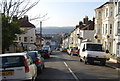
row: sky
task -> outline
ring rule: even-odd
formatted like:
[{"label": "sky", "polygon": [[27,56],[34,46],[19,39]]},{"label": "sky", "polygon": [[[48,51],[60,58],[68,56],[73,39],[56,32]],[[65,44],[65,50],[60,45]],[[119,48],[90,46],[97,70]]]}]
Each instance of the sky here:
[{"label": "sky", "polygon": [[40,15],[41,17],[46,14],[48,14],[43,18],[31,21],[30,22],[34,24],[37,27],[41,26],[40,25],[40,23],[38,22],[42,21],[42,27],[46,27],[50,26],[49,27],[53,26],[62,27],[75,26],[80,22],[78,21],[82,21],[85,16],[88,16],[91,21],[92,19],[93,18],[95,14],[94,9],[95,9],[103,4],[107,1],[109,0],[88,0],[90,1],[86,0],[41,0],[39,3],[26,14],[27,16],[28,14],[29,18],[35,18],[33,17],[38,16]]}]

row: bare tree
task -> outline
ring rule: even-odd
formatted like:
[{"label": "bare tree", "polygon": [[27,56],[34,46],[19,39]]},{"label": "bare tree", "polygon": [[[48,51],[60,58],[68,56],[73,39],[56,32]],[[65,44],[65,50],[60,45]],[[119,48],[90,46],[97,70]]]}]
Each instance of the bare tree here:
[{"label": "bare tree", "polygon": [[23,16],[25,13],[26,15],[26,11],[27,12],[31,9],[36,5],[38,4],[40,0],[2,0],[0,4],[2,7],[2,11],[1,12],[10,17],[13,18],[14,15],[15,17],[15,15],[19,18]]}]

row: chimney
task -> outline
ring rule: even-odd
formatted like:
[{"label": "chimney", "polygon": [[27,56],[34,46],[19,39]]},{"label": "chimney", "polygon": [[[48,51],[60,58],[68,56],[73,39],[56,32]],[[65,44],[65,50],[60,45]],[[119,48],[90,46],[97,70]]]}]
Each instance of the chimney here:
[{"label": "chimney", "polygon": [[28,16],[26,15],[24,15],[24,20],[28,21]]},{"label": "chimney", "polygon": [[79,23],[79,26],[83,24],[83,22],[81,20]]},{"label": "chimney", "polygon": [[83,24],[88,24],[88,16],[85,16],[85,18],[83,18]]}]

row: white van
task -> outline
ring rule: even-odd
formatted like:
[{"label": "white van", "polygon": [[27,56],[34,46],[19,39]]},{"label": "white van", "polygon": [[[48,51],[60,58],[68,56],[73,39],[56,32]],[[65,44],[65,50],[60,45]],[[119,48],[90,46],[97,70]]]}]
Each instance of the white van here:
[{"label": "white van", "polygon": [[108,58],[108,54],[105,52],[104,52],[102,48],[102,44],[89,42],[84,42],[86,43],[81,43],[79,55],[80,57],[80,61],[84,61],[85,64],[89,63],[92,64],[95,62],[93,61],[100,61],[101,66],[102,65],[105,65],[106,61]]}]

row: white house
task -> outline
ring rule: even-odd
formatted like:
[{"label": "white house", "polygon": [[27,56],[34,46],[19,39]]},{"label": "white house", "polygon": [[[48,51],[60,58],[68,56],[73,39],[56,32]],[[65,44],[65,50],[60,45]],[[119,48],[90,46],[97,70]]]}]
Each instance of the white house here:
[{"label": "white house", "polygon": [[77,40],[79,41],[78,44],[78,48],[80,48],[80,45],[82,41],[83,40],[87,39],[91,41],[92,42],[94,42],[94,37],[95,31],[93,30],[80,30],[79,37],[81,37]]},{"label": "white house", "polygon": [[35,44],[36,42],[35,28],[35,26],[29,22],[28,16],[25,15],[24,18],[19,19],[18,22],[20,26],[20,27],[22,31],[23,29],[24,33],[20,35],[18,35],[18,40],[20,44],[22,44],[23,49],[26,50],[35,50],[36,48]]},{"label": "white house", "polygon": [[95,42],[102,43],[104,48],[107,50],[107,49],[109,50],[111,54],[118,56],[120,55],[120,50],[119,52],[120,48],[120,1],[116,2],[113,1],[115,0],[110,0],[110,1],[105,3],[99,7],[95,9],[95,39],[96,37]]}]

